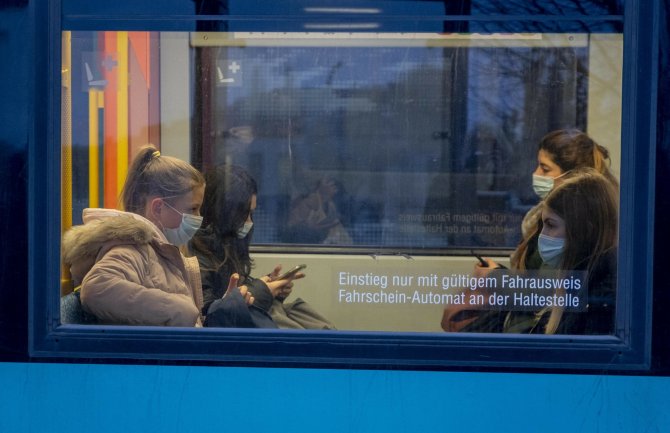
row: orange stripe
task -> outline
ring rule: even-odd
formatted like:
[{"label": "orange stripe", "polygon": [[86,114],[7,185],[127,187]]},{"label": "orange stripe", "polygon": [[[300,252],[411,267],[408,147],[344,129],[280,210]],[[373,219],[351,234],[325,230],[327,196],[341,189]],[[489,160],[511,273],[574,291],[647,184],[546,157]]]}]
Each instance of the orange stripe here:
[{"label": "orange stripe", "polygon": [[147,88],[151,88],[151,72],[150,55],[149,32],[128,32],[128,36],[131,48],[138,62],[139,67],[144,79]]},{"label": "orange stripe", "polygon": [[159,73],[160,67],[159,32],[149,32],[149,58],[150,68],[149,66],[150,78],[148,81],[149,113],[149,133],[148,142],[160,149],[160,96]]},{"label": "orange stripe", "polygon": [[104,45],[103,54],[103,72],[108,83],[105,89],[104,106],[104,177],[104,207],[111,208],[117,208],[117,184],[116,180],[117,172],[117,81],[117,75],[118,65],[112,65],[112,61],[116,61],[117,54],[116,39],[116,32],[103,32]]},{"label": "orange stripe", "polygon": [[130,47],[128,56],[129,76],[129,154],[131,159],[141,148],[149,143],[149,133],[151,128],[151,124],[149,116],[149,91],[146,73],[148,72],[148,65],[150,53],[150,49],[147,45],[149,40],[147,32],[129,32]]}]

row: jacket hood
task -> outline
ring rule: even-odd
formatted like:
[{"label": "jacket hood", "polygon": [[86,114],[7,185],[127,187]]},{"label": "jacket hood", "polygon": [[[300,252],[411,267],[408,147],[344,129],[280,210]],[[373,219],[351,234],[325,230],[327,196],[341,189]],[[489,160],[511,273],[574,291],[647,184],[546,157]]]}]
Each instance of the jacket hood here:
[{"label": "jacket hood", "polygon": [[83,213],[84,225],[74,226],[64,234],[62,245],[62,255],[65,265],[94,261],[104,247],[108,248],[114,245],[129,244],[147,244],[155,240],[161,243],[167,242],[164,236],[153,223],[138,214],[108,209],[85,209]]}]

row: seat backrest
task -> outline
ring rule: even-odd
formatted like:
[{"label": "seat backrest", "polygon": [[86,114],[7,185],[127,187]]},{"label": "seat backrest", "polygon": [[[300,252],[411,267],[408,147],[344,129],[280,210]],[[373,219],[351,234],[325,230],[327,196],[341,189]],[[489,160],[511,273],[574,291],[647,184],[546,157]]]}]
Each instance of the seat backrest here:
[{"label": "seat backrest", "polygon": [[81,305],[79,290],[76,290],[60,298],[60,314],[61,324],[95,324],[98,322],[96,317],[93,315],[84,311]]}]

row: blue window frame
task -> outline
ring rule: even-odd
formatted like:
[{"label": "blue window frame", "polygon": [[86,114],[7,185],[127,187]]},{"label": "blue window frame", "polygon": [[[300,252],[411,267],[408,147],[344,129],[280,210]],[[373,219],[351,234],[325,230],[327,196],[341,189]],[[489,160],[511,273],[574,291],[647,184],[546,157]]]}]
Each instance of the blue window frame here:
[{"label": "blue window frame", "polygon": [[[580,2],[577,9],[551,8],[540,10],[492,9],[489,2],[465,1],[454,7],[443,2],[350,2],[352,8],[381,9],[375,32],[505,33],[510,31],[552,33],[623,33],[623,59],[621,112],[621,197],[616,335],[607,336],[548,336],[355,331],[337,332],[193,329],[75,325],[60,325],[59,314],[60,239],[63,220],[61,191],[62,115],[67,103],[60,90],[63,32],[125,31],[180,32],[296,32],[309,23],[359,25],[368,24],[369,16],[353,16],[346,10],[326,11],[331,5],[320,2],[293,2],[288,6],[248,2],[141,2],[131,1],[101,2],[65,1],[37,4],[35,17],[44,25],[37,38],[47,42],[36,47],[36,64],[46,64],[50,77],[37,83],[39,104],[48,106],[29,152],[30,307],[30,351],[33,356],[54,358],[65,357],[183,360],[288,365],[423,368],[469,367],[640,370],[649,367],[653,241],[654,168],[658,46],[655,38],[658,2]],[[316,15],[306,14],[310,7]]]}]

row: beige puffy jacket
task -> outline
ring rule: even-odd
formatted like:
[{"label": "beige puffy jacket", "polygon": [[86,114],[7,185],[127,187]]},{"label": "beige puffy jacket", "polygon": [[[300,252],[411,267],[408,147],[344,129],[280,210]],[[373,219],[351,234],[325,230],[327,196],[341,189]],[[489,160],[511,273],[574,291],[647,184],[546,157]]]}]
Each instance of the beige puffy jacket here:
[{"label": "beige puffy jacket", "polygon": [[85,209],[83,215],[84,225],[74,227],[65,233],[63,240],[63,261],[70,269],[75,284],[81,284],[81,300],[84,310],[95,315],[100,323],[111,324],[157,326],[180,326],[184,327],[201,326],[202,290],[197,259],[184,257],[178,248],[168,243],[161,231],[151,222],[139,215],[110,209]]}]

